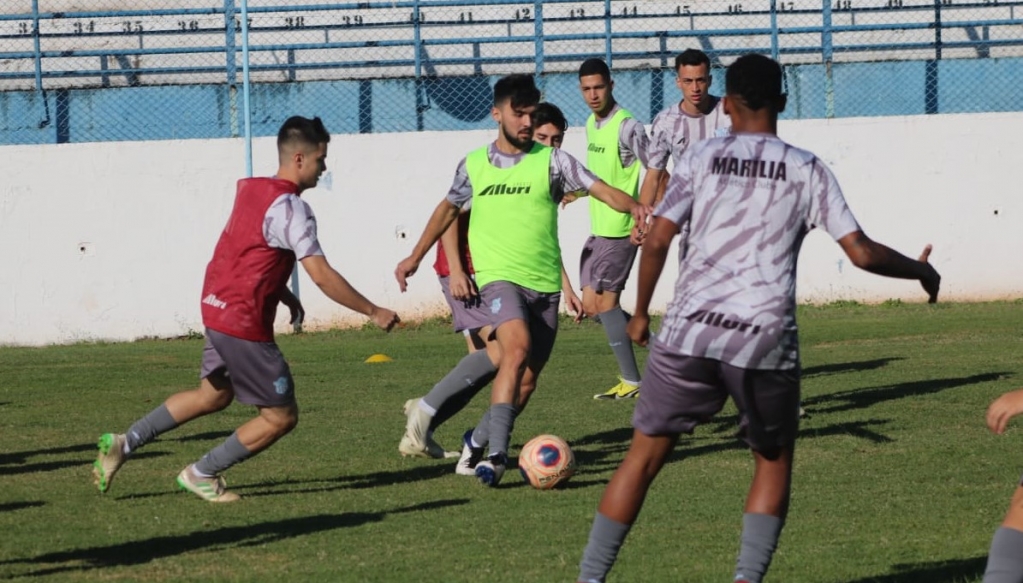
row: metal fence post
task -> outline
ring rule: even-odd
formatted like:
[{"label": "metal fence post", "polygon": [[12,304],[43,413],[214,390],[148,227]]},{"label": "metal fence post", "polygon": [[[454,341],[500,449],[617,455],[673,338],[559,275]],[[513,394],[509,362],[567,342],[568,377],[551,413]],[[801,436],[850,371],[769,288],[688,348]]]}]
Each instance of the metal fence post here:
[{"label": "metal fence post", "polygon": [[545,81],[543,76],[544,70],[543,9],[543,0],[534,0],[534,34],[535,60],[534,64],[535,68],[535,76],[541,92],[545,89]]},{"label": "metal fence post", "polygon": [[777,17],[777,0],[770,0],[770,12],[771,34],[771,55],[773,60],[779,61],[779,33]]},{"label": "metal fence post", "polygon": [[605,61],[608,67],[612,68],[612,27],[611,0],[605,0]]},{"label": "metal fence post", "polygon": [[834,91],[832,71],[833,52],[832,23],[832,8],[829,0],[822,0],[822,52],[825,80],[825,118],[834,118],[835,114],[834,99]]}]

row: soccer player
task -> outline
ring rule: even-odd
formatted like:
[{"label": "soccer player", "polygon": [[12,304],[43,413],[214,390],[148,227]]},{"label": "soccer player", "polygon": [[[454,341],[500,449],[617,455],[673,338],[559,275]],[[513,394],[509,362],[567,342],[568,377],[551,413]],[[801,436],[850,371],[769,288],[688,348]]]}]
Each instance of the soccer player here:
[{"label": "soccer player", "polygon": [[710,71],[710,59],[703,51],[688,48],[675,58],[676,84],[682,93],[682,100],[665,108],[655,116],[651,128],[647,172],[643,180],[640,192],[640,201],[647,204],[656,205],[663,197],[668,176],[667,165],[669,159],[676,165],[685,150],[694,143],[712,137],[728,135],[732,122],[723,110],[721,98],[708,93],[712,78]]},{"label": "soccer player", "polygon": [[220,473],[271,446],[298,424],[298,411],[290,369],[274,340],[273,324],[278,301],[289,307],[294,321],[300,321],[304,313],[300,302],[285,286],[298,259],[314,283],[332,300],[364,315],[387,332],[400,320],[393,311],[379,307],[362,296],[328,263],[318,241],[315,215],[300,194],[316,185],[326,166],[327,149],[330,136],[319,118],[309,119],[296,116],[285,121],[277,136],[279,168],[275,177],[239,180],[234,207],[207,266],[201,304],[205,336],[199,388],[178,393],[131,426],[125,434],[106,433],[99,438],[99,454],[92,471],[100,492],[107,492],[118,470],[136,450],[160,435],[194,419],[226,408],[233,400],[257,407],[258,416],[239,427],[227,440],[181,471],[176,480],[179,487],[211,502],[232,502],[240,497],[226,489]]},{"label": "soccer player", "polygon": [[[447,452],[433,438],[434,431],[443,423],[462,410],[481,389],[494,378],[500,357],[496,342],[492,338],[486,306],[479,295],[473,275],[471,256],[467,241],[470,202],[462,210],[457,221],[444,232],[438,245],[437,260],[434,266],[439,276],[444,271],[451,275],[441,278],[441,284],[452,312],[456,331],[466,328],[470,354],[461,361],[451,373],[434,386],[425,397],[407,400],[403,409],[407,418],[405,434],[399,444],[401,455],[433,458],[458,457],[459,453]],[[563,113],[553,104],[541,102],[532,113],[535,142],[560,149],[567,126]],[[561,265],[562,291],[568,311],[574,315],[578,323],[583,316],[582,301],[575,293],[567,273]],[[536,385],[521,390],[516,407],[520,415]],[[462,464],[455,469],[461,474],[475,475],[474,468]],[[462,262],[448,262],[446,258],[452,256],[462,257]],[[483,348],[488,348],[487,354],[472,354]]]},{"label": "soccer player", "polygon": [[[637,247],[629,238],[635,224],[631,215],[619,211],[596,199],[590,199],[591,233],[584,246],[580,261],[580,282],[583,292],[583,304],[587,317],[599,317],[619,366],[619,382],[605,392],[595,395],[594,399],[620,399],[638,397],[641,378],[633,349],[626,332],[628,318],[620,305],[620,294],[624,288],[636,255]],[[594,58],[583,61],[578,73],[581,92],[592,113],[585,124],[588,144],[587,167],[605,182],[624,191],[634,198],[638,198],[640,166],[647,166],[648,140],[644,126],[614,100],[610,69],[601,59]]]},{"label": "soccer player", "polygon": [[[457,468],[468,467],[485,486],[496,486],[503,475],[507,460],[508,444],[521,395],[531,392],[550,354],[557,331],[557,312],[563,283],[557,223],[558,204],[566,191],[584,190],[619,211],[631,213],[642,223],[650,211],[625,193],[599,180],[571,155],[534,142],[531,115],[541,97],[530,75],[509,75],[495,83],[492,116],[499,128],[497,140],[468,154],[459,164],[451,189],[433,213],[411,255],[399,263],[394,273],[403,292],[429,249],[454,220],[465,203],[472,200],[469,237],[479,291],[491,314],[491,323],[500,353],[492,388],[491,405],[476,429],[464,439],[463,458]],[[483,443],[489,444],[489,456],[482,462]]]},{"label": "soccer player", "polygon": [[678,439],[720,411],[729,395],[739,409],[741,434],[752,450],[755,470],[745,507],[740,550],[733,581],[760,583],[772,559],[788,508],[800,389],[795,293],[796,261],[802,238],[817,225],[834,237],[855,266],[880,275],[919,280],[932,303],[937,299],[940,277],[927,261],[930,245],[917,262],[869,239],[855,220],[831,171],[815,156],[777,138],[777,116],[785,107],[780,65],[765,56],[745,54],[727,69],[724,107],[733,124],[733,135],[696,143],[674,167],[664,200],[656,209],[641,257],[636,312],[629,324],[629,337],[645,346],[649,337],[649,304],[674,236],[688,219],[692,221],[690,256],[683,263],[661,330],[651,344],[642,393],[633,415],[634,435],[629,451],[604,492],[581,564],[580,582],[604,581],[653,481]]},{"label": "soccer player", "polygon": [[[1009,509],[1002,523],[993,536],[983,581],[985,583],[1023,583],[1023,479],[1012,496]],[[991,431],[999,435],[1004,432],[1009,421],[1023,412],[1023,388],[1003,394],[989,406],[986,415],[987,425]]]}]

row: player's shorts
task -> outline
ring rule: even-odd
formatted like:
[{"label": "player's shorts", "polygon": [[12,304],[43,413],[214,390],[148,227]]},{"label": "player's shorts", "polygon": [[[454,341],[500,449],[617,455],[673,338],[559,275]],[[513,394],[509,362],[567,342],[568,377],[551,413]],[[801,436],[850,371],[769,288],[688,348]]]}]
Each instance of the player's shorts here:
[{"label": "player's shorts", "polygon": [[207,328],[202,360],[200,378],[204,379],[215,374],[225,374],[231,382],[235,397],[239,402],[260,407],[274,407],[290,405],[295,401],[294,383],[289,367],[275,342],[255,342],[227,335]]},{"label": "player's shorts", "polygon": [[546,293],[533,290],[505,281],[497,281],[486,284],[480,291],[484,304],[488,306],[491,327],[496,331],[501,324],[516,319],[524,320],[528,324],[531,340],[530,361],[540,364],[546,363],[552,351],[558,328],[558,313],[561,297],[561,292]]},{"label": "player's shorts", "polygon": [[605,291],[620,293],[624,289],[635,259],[637,251],[637,247],[631,243],[629,237],[619,238],[609,238],[591,235],[587,240],[581,253],[580,266],[580,287],[584,288],[588,286],[598,293]]},{"label": "player's shorts", "polygon": [[731,396],[739,411],[739,435],[756,451],[767,451],[794,443],[799,425],[800,370],[756,370],[739,368],[716,360],[682,355],[672,351],[653,338],[643,378],[641,394],[634,413],[633,426],[646,435],[691,433],[696,426],[709,420],[722,409],[727,398]]},{"label": "player's shorts", "polygon": [[481,295],[477,294],[469,300],[457,300],[452,297],[450,291],[450,277],[444,276],[439,278],[444,296],[452,312],[453,326],[456,332],[474,331],[490,324],[490,317]]}]

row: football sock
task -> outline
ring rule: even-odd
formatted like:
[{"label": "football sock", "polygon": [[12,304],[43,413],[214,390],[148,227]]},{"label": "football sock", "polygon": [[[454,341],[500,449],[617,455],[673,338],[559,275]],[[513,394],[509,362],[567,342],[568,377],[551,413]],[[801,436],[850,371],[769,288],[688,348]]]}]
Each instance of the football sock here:
[{"label": "football sock", "polygon": [[579,580],[588,583],[604,583],[605,578],[612,567],[631,525],[620,523],[609,518],[598,512],[593,523],[586,548],[580,566],[580,573]]},{"label": "football sock", "polygon": [[216,447],[205,455],[194,465],[193,470],[200,476],[209,477],[217,475],[234,465],[252,456],[253,453],[242,445],[235,432],[221,444]]},{"label": "football sock", "polygon": [[483,447],[489,443],[490,433],[490,407],[484,413],[475,429],[473,431],[470,438],[471,446],[474,447]]},{"label": "football sock", "polygon": [[[443,410],[446,415],[445,420],[459,411],[497,372],[485,349],[464,356],[455,367],[433,387],[427,395],[421,399],[421,407],[428,412],[433,412],[435,416]],[[445,410],[445,403],[459,396],[463,397],[453,402],[451,407],[452,411]],[[469,392],[468,399],[461,395]],[[460,403],[462,407],[454,408]]]},{"label": "football sock", "polygon": [[[430,424],[430,430],[435,429],[466,407],[480,390],[489,384],[495,378],[497,370],[491,362],[485,351],[481,350],[464,357],[457,367],[425,397],[420,401],[434,406],[437,410]],[[453,391],[437,388],[460,369],[465,369],[461,379],[465,384]],[[451,389],[457,388],[453,381]],[[441,393],[447,393],[448,397],[443,397]],[[440,404],[435,404],[440,400]]]},{"label": "football sock", "polygon": [[1023,532],[1008,527],[1000,527],[996,531],[992,540],[987,564],[983,579],[983,583],[1023,583]]},{"label": "football sock", "polygon": [[132,424],[127,433],[124,453],[128,453],[140,447],[153,440],[157,436],[175,428],[179,425],[170,414],[165,404],[161,405],[139,420]]},{"label": "football sock", "polygon": [[631,340],[626,331],[628,320],[625,313],[620,306],[616,307],[600,314],[600,319],[619,366],[622,379],[633,385],[639,385],[641,378],[633,349]]},{"label": "football sock", "polygon": [[509,441],[517,411],[514,405],[510,404],[499,403],[491,405],[490,410],[489,454],[492,456],[500,454],[507,454]]},{"label": "football sock", "polygon": [[741,547],[736,566],[735,579],[748,581],[750,583],[760,583],[770,564],[784,523],[780,518],[766,514],[744,513],[743,518],[743,529],[741,537]]}]

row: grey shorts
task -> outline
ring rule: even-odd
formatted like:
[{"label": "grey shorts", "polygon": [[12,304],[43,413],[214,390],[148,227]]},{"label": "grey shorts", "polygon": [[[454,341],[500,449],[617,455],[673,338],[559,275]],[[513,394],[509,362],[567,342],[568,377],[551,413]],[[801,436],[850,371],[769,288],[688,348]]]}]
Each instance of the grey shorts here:
[{"label": "grey shorts", "polygon": [[482,298],[479,294],[468,300],[457,300],[452,297],[450,291],[450,277],[439,277],[444,296],[451,310],[454,330],[458,332],[478,330],[483,327],[490,324],[490,317]]},{"label": "grey shorts", "polygon": [[234,337],[207,328],[202,360],[200,378],[204,379],[215,374],[223,375],[231,381],[235,397],[239,402],[260,407],[272,407],[285,406],[295,402],[294,382],[288,365],[275,342],[255,342]]},{"label": "grey shorts", "polygon": [[799,425],[800,370],[754,370],[738,368],[716,360],[680,355],[667,349],[655,339],[651,343],[651,348],[643,378],[641,394],[634,413],[633,426],[646,435],[689,433],[699,424],[709,420],[722,409],[727,398],[731,396],[739,411],[739,435],[756,451],[767,451],[794,443]]},{"label": "grey shorts", "polygon": [[529,328],[531,343],[529,360],[533,363],[540,364],[546,363],[550,356],[556,337],[558,325],[558,313],[561,297],[561,292],[547,293],[539,292],[505,281],[495,281],[484,286],[480,291],[484,303],[489,307],[490,322],[495,332],[502,323],[517,319],[525,320]]},{"label": "grey shorts", "polygon": [[582,251],[580,261],[580,287],[584,288],[588,286],[598,293],[605,291],[620,293],[624,289],[635,259],[637,251],[637,247],[631,243],[629,238],[609,238],[597,236],[590,236],[587,240]]}]

